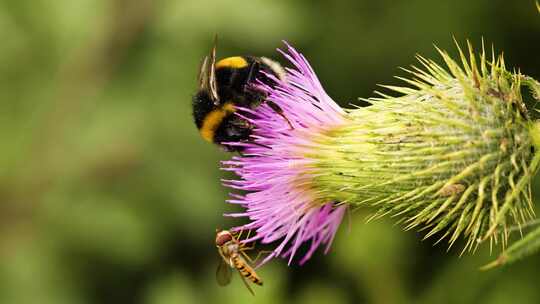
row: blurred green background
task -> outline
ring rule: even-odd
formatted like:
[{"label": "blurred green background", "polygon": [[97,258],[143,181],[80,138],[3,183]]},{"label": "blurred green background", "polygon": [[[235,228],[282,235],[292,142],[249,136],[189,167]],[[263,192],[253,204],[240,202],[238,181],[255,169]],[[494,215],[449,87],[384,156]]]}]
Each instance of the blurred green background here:
[{"label": "blurred green background", "polygon": [[[227,228],[239,223],[221,215],[237,209],[224,203],[228,192],[218,180],[229,176],[219,169],[218,162],[229,156],[201,140],[192,121],[190,105],[201,58],[209,52],[214,34],[219,34],[218,57],[246,54],[263,55],[282,60],[275,50],[284,38],[300,50],[310,61],[330,95],[344,105],[372,95],[378,84],[397,84],[392,75],[405,75],[396,67],[413,65],[416,52],[439,61],[433,43],[456,54],[452,36],[463,44],[468,37],[478,47],[482,39],[505,52],[508,65],[540,80],[540,17],[531,1],[482,0],[340,1],[233,0],[221,1],[195,0],[37,0],[29,1],[1,0],[0,5],[0,303],[18,304],[139,303],[143,304],[202,303],[539,303],[538,273],[540,259],[538,255],[509,267],[488,272],[478,272],[478,267],[494,258],[485,245],[474,255],[459,256],[459,245],[447,253],[445,244],[432,246],[434,240],[422,241],[422,232],[404,232],[389,219],[365,224],[366,211],[357,212],[344,221],[329,255],[319,253],[303,267],[286,265],[286,260],[275,260],[258,270],[266,285],[262,288],[255,287],[256,297],[251,297],[237,276],[227,289],[216,286],[214,273],[218,258],[213,242],[216,227]],[[540,202],[539,179],[535,185],[536,203]]]}]

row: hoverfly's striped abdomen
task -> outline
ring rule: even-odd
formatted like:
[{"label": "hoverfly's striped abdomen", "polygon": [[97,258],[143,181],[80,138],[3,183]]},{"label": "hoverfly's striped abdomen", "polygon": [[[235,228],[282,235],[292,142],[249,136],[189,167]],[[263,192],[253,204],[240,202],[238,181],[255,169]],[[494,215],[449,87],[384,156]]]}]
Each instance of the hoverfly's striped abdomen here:
[{"label": "hoverfly's striped abdomen", "polygon": [[234,268],[235,268],[239,271],[242,276],[250,280],[251,281],[255,284],[262,286],[263,285],[263,281],[258,277],[253,268],[246,263],[237,255],[236,255],[232,257],[231,258]]}]

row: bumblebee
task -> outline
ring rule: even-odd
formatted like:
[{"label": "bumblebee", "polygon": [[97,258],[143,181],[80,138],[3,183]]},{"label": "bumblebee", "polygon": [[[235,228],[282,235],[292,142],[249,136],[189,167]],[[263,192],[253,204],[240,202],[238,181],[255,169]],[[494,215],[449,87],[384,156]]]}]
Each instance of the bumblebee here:
[{"label": "bumblebee", "polygon": [[291,125],[284,115],[282,109],[273,102],[265,100],[267,95],[252,84],[256,79],[267,85],[276,86],[276,82],[266,75],[272,75],[281,80],[285,79],[285,71],[279,63],[265,57],[245,56],[237,56],[225,58],[216,62],[216,46],[214,45],[210,55],[205,57],[201,65],[198,81],[199,88],[192,101],[193,115],[196,125],[203,139],[221,146],[227,151],[234,152],[241,152],[244,147],[226,144],[228,143],[245,142],[249,141],[253,127],[248,121],[235,114],[237,107],[253,109],[265,102]]}]

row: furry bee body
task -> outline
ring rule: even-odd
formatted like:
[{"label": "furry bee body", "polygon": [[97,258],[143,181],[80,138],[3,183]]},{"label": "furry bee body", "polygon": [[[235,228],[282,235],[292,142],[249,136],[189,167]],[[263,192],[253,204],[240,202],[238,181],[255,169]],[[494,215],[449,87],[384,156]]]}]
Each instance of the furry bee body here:
[{"label": "furry bee body", "polygon": [[[235,114],[237,107],[253,109],[265,102],[266,95],[254,85],[254,81],[258,80],[267,85],[275,85],[275,81],[266,75],[273,75],[278,79],[284,80],[285,72],[280,64],[265,57],[245,56],[234,56],[215,61],[215,46],[210,55],[205,58],[201,67],[199,79],[199,89],[193,99],[193,117],[203,139],[218,144],[228,151],[241,151],[243,147],[227,144],[248,141],[252,132],[252,126],[248,121]],[[268,103],[276,112],[281,113],[281,109],[269,101]]]}]

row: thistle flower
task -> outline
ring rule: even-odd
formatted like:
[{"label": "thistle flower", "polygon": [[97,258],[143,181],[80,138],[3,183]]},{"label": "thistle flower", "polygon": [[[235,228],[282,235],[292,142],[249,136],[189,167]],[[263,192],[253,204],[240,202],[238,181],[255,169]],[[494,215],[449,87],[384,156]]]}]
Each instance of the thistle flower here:
[{"label": "thistle flower", "polygon": [[[283,54],[292,64],[286,82],[275,79],[277,87],[261,86],[270,100],[283,110],[282,116],[265,103],[255,110],[240,109],[239,113],[254,126],[252,141],[244,143],[230,143],[244,146],[245,153],[222,163],[225,170],[233,171],[240,177],[236,180],[225,180],[225,185],[243,191],[228,201],[245,208],[244,212],[229,215],[248,218],[250,222],[236,229],[256,230],[256,234],[245,242],[259,240],[263,243],[280,242],[263,263],[276,256],[288,257],[291,262],[301,244],[310,241],[310,248],[299,263],[305,262],[320,245],[326,245],[327,252],[347,207],[370,206],[374,208],[373,218],[389,215],[398,217],[407,229],[417,228],[428,231],[425,238],[438,234],[440,240],[447,239],[451,245],[462,236],[466,241],[463,251],[475,249],[482,241],[507,243],[507,226],[522,223],[534,217],[530,183],[540,160],[540,124],[531,120],[520,93],[523,84],[539,84],[533,80],[522,84],[523,75],[507,71],[502,57],[487,59],[483,50],[478,63],[469,44],[469,59],[460,51],[462,67],[439,49],[448,70],[423,57],[418,58],[424,69],[412,68],[413,79],[401,78],[413,87],[385,86],[402,95],[395,97],[379,93],[381,97],[367,99],[371,106],[344,110],[327,95],[305,58],[290,46]],[[284,114],[294,129],[283,119]]]},{"label": "thistle flower", "polygon": [[[280,107],[289,123],[271,107],[265,104],[255,110],[241,109],[251,117],[243,116],[255,126],[252,137],[253,141],[248,143],[229,143],[233,145],[243,145],[245,149],[243,155],[224,162],[225,169],[235,171],[243,180],[225,181],[225,185],[249,192],[244,195],[234,195],[236,199],[228,200],[246,207],[246,212],[231,216],[248,216],[252,222],[240,228],[245,229],[256,229],[257,234],[246,242],[260,239],[264,244],[282,239],[280,244],[262,263],[275,256],[282,255],[289,258],[289,264],[302,243],[311,241],[310,249],[300,262],[304,263],[321,244],[326,244],[328,250],[347,207],[346,205],[337,206],[336,201],[318,193],[319,189],[313,188],[313,178],[318,174],[314,167],[316,159],[309,156],[313,152],[317,153],[317,144],[313,140],[338,127],[347,125],[346,112],[342,109],[326,94],[313,71],[303,56],[289,46],[289,54],[283,54],[294,65],[294,69],[288,69],[287,82],[283,82],[271,76],[279,85],[274,88],[260,84],[261,89],[268,93],[268,99]],[[289,249],[284,248],[290,243]]]}]

